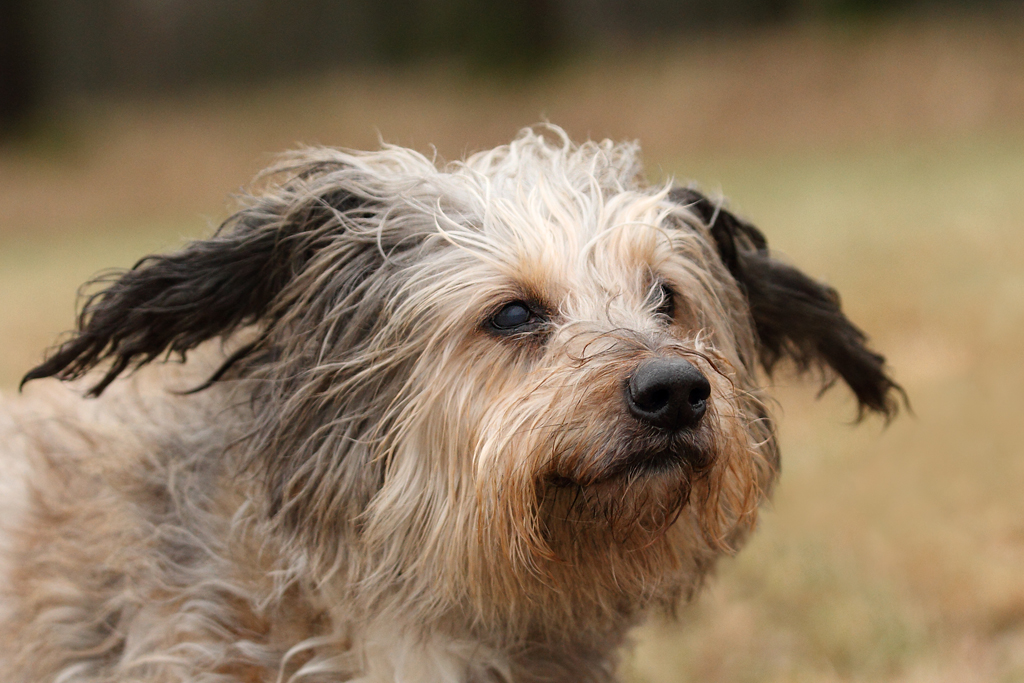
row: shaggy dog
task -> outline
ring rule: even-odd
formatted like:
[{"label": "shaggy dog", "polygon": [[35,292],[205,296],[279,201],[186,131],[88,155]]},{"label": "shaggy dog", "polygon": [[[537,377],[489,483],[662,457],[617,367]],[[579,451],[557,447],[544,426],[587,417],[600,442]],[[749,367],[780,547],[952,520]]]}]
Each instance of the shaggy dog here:
[{"label": "shaggy dog", "polygon": [[[103,280],[82,310],[77,331],[26,377],[80,381],[34,383],[0,410],[5,493],[1,668],[5,683],[610,681],[617,652],[631,626],[692,596],[719,557],[741,546],[778,472],[778,451],[762,387],[765,375],[783,357],[847,382],[863,411],[894,415],[900,392],[830,289],[771,256],[762,233],[693,189],[645,183],[634,144],[571,143],[559,128],[524,130],[512,143],[442,167],[414,151],[393,146],[365,154],[310,148],[286,157],[214,235]],[[146,366],[133,380],[114,381]]]}]

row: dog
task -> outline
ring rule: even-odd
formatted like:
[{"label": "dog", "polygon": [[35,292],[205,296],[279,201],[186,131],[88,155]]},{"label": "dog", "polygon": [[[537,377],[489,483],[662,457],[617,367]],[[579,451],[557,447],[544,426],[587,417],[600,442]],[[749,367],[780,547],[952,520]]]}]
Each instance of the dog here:
[{"label": "dog", "polygon": [[206,683],[611,681],[629,630],[655,611],[671,612],[696,593],[719,559],[740,549],[780,470],[765,383],[780,361],[848,384],[863,414],[896,415],[902,392],[860,330],[843,315],[836,292],[773,256],[761,231],[693,187],[646,182],[635,143],[572,142],[561,129],[548,125],[524,130],[511,143],[446,166],[401,146],[360,153],[315,147],[290,154],[268,172],[214,235],[95,282],[73,334],[25,376],[25,396],[3,403],[0,421],[5,473],[0,670],[7,683],[192,682]]}]

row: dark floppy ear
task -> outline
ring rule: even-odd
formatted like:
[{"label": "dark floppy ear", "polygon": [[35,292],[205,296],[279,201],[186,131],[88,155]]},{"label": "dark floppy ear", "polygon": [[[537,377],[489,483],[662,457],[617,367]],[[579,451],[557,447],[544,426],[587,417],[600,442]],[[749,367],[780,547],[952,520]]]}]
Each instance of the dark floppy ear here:
[{"label": "dark floppy ear", "polygon": [[782,357],[791,358],[802,372],[816,366],[831,370],[850,386],[859,401],[859,418],[868,410],[880,413],[890,419],[898,412],[899,396],[906,402],[905,391],[886,374],[885,357],[867,348],[867,336],[842,313],[838,292],[770,255],[765,237],[757,228],[712,202],[704,195],[690,188],[675,188],[669,192],[670,199],[689,208],[708,228],[722,261],[733,276],[747,298],[759,341],[760,362],[769,374]]},{"label": "dark floppy ear", "polygon": [[[291,278],[302,269],[322,241],[338,230],[344,217],[368,203],[334,186],[320,193],[309,190],[310,176],[330,170],[331,165],[320,162],[297,170],[291,181],[228,218],[211,239],[193,242],[178,252],[145,257],[127,272],[98,278],[90,284],[103,284],[107,287],[87,298],[78,319],[77,332],[41,364],[27,373],[21,383],[49,376],[71,381],[106,361],[112,362],[103,376],[87,393],[97,397],[124,371],[140,367],[165,354],[184,354],[208,339],[226,336],[242,327],[259,321]],[[237,351],[210,381],[214,381],[228,366],[253,350],[253,343]]]}]

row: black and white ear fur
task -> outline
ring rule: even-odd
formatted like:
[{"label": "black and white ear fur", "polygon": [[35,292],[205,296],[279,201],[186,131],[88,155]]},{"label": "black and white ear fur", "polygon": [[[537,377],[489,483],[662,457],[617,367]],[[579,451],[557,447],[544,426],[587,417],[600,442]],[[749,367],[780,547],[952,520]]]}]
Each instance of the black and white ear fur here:
[{"label": "black and white ear fur", "polygon": [[843,314],[838,293],[830,287],[814,280],[795,268],[771,257],[764,235],[757,228],[712,202],[702,194],[690,188],[674,188],[669,195],[670,199],[694,212],[707,227],[723,262],[746,296],[758,338],[761,365],[770,373],[778,361],[784,357],[792,359],[801,372],[817,367],[832,371],[847,383],[859,401],[859,418],[868,410],[878,412],[890,420],[898,410],[900,397],[906,402],[905,391],[886,374],[885,357],[867,348],[867,336]]},{"label": "black and white ear fur", "polygon": [[[76,379],[109,360],[110,364],[102,378],[88,390],[90,396],[99,396],[123,371],[135,369],[167,354],[181,357],[206,340],[227,336],[242,327],[264,321],[273,301],[331,234],[339,231],[345,215],[363,210],[371,201],[339,190],[319,194],[309,191],[308,176],[332,170],[322,163],[294,175],[288,184],[232,215],[210,239],[195,241],[174,254],[146,256],[127,272],[101,277],[89,284],[107,286],[87,298],[79,316],[77,333],[41,364],[27,373],[21,383],[41,378]],[[244,346],[231,356],[204,387],[216,380],[232,365],[255,350],[259,341]]]}]

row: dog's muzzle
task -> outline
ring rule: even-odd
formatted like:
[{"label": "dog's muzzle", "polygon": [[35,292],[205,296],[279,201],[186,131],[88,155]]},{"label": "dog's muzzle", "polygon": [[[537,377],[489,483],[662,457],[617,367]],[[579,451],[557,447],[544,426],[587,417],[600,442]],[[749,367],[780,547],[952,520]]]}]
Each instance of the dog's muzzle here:
[{"label": "dog's muzzle", "polygon": [[667,433],[674,433],[696,428],[707,411],[707,400],[711,394],[710,384],[705,376],[691,363],[684,359],[653,359],[642,363],[628,380],[626,386],[626,402],[631,415],[641,422]]}]

